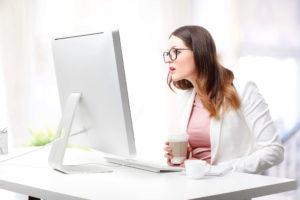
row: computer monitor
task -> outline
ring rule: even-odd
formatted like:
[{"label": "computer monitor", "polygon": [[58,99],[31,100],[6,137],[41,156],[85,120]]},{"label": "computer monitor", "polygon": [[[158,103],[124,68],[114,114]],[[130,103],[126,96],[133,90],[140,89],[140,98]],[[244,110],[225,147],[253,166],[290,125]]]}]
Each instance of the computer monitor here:
[{"label": "computer monitor", "polygon": [[57,134],[58,141],[54,142],[49,157],[49,164],[55,169],[64,172],[89,171],[102,172],[108,170],[105,168],[92,169],[79,166],[69,166],[63,165],[63,161],[68,140],[72,133],[85,129],[84,133],[77,135],[75,140],[80,141],[80,145],[96,149],[106,153],[127,157],[134,156],[136,152],[133,129],[130,110],[127,89],[119,32],[118,30],[88,34],[56,38],[52,42],[55,70],[62,111],[62,117]]}]

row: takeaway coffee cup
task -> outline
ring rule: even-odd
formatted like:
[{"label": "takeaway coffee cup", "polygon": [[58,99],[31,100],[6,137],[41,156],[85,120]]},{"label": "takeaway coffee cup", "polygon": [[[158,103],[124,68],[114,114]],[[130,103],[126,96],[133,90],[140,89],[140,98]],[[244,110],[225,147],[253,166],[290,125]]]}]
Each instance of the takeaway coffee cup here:
[{"label": "takeaway coffee cup", "polygon": [[187,160],[184,162],[185,166],[186,175],[188,178],[195,179],[199,179],[205,176],[206,173],[210,170],[210,166],[206,161],[202,160]]},{"label": "takeaway coffee cup", "polygon": [[171,163],[176,164],[181,164],[187,157],[188,139],[188,135],[186,134],[175,134],[171,135],[168,135],[169,146],[171,147],[172,151],[170,154],[173,156],[173,159],[171,159]]}]

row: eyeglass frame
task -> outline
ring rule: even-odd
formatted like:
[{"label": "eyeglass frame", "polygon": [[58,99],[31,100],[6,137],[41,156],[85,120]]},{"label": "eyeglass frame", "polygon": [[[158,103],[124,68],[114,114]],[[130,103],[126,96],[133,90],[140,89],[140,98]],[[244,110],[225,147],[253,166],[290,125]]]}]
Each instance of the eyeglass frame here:
[{"label": "eyeglass frame", "polygon": [[[179,50],[190,50],[192,49],[184,48],[172,48],[168,51],[163,52],[163,59],[165,63],[168,63],[165,58],[167,56],[169,56],[169,59],[173,61],[175,61],[177,59],[178,51]],[[175,58],[173,59],[171,58],[171,54],[169,53],[173,50],[175,50]]]}]

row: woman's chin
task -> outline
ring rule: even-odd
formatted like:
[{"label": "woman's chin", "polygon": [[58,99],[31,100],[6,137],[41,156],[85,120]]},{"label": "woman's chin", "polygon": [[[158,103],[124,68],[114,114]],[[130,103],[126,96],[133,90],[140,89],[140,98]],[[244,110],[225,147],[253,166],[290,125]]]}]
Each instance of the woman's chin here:
[{"label": "woman's chin", "polygon": [[183,80],[181,78],[175,75],[172,75],[172,80],[174,81],[178,81]]}]

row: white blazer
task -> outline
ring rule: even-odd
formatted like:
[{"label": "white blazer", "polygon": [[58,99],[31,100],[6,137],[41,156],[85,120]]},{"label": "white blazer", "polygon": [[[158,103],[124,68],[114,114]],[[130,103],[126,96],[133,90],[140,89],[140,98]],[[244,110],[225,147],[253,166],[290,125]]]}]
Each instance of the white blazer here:
[{"label": "white blazer", "polygon": [[[232,166],[234,171],[250,173],[258,173],[282,162],[284,157],[284,149],[281,143],[275,126],[269,112],[268,107],[258,89],[256,85],[252,82],[242,83],[235,84],[241,103],[241,108],[235,111],[231,110],[227,111],[219,121],[211,117],[210,130],[211,154],[211,164],[216,165],[216,164],[221,165]],[[186,132],[196,92],[195,89],[184,91],[181,98],[180,114],[182,118],[180,126],[181,131]]]}]

